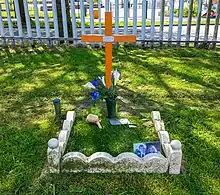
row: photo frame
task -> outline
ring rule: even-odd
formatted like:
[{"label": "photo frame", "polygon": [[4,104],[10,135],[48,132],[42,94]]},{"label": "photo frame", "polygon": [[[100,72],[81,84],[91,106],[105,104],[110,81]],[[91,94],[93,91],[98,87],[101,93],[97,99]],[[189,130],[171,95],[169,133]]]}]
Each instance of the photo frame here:
[{"label": "photo frame", "polygon": [[160,141],[153,141],[155,142],[150,142],[136,143],[133,145],[134,151],[134,153],[138,156],[142,158],[147,155],[150,154],[155,153],[160,154],[161,152],[161,146]]}]

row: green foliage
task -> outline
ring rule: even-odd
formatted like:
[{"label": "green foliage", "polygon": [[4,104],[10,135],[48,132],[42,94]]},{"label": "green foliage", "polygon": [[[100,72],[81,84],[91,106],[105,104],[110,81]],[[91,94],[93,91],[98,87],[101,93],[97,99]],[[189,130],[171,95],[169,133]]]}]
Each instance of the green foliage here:
[{"label": "green foliage", "polygon": [[[220,51],[215,51],[188,49],[161,49],[144,50],[136,48],[126,48],[120,47],[113,52],[113,67],[122,71],[122,80],[118,82],[118,93],[120,97],[118,104],[119,114],[137,125],[137,129],[129,129],[125,127],[110,127],[105,119],[105,105],[93,106],[90,99],[82,86],[88,81],[104,73],[104,50],[65,47],[51,48],[37,47],[33,48],[20,48],[14,49],[2,48],[0,52],[0,87],[1,91],[0,114],[0,194],[4,195],[11,194],[27,195],[32,194],[57,194],[61,195],[76,194],[178,194],[220,194],[219,176],[220,172],[219,165],[220,143],[220,69],[219,65]],[[183,173],[179,175],[157,174],[71,174],[49,175],[42,177],[41,173],[46,160],[47,142],[51,137],[56,137],[56,133],[61,127],[61,122],[54,122],[54,109],[51,101],[57,97],[61,98],[62,112],[65,116],[66,111],[75,108],[77,115],[76,122],[68,144],[67,151],[80,151],[88,155],[97,151],[106,151],[115,156],[122,152],[131,151],[133,142],[154,140],[158,139],[150,121],[150,111],[159,110],[172,139],[178,139],[182,142],[183,150]],[[100,114],[104,128],[100,130],[93,126],[86,123],[85,118],[90,111]]]}]

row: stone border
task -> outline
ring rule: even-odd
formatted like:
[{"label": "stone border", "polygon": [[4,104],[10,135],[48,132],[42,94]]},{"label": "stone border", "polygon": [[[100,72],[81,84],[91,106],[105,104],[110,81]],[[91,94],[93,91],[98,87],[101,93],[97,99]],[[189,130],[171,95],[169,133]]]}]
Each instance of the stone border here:
[{"label": "stone border", "polygon": [[100,173],[115,173],[124,172],[131,173],[135,172],[144,173],[160,173],[179,174],[181,165],[182,155],[181,144],[179,140],[174,140],[170,141],[169,135],[165,128],[164,123],[161,119],[160,112],[158,111],[153,111],[151,114],[155,129],[157,131],[165,156],[161,154],[151,154],[147,155],[143,158],[139,157],[133,153],[129,152],[121,153],[117,157],[113,157],[109,154],[105,152],[97,152],[88,157],[83,154],[79,152],[70,152],[64,155],[67,144],[72,127],[75,120],[76,115],[75,111],[68,111],[67,113],[66,120],[64,120],[62,129],[59,134],[58,139],[53,138],[48,141],[47,160],[48,158],[48,170],[50,173],[71,172],[77,172]]}]

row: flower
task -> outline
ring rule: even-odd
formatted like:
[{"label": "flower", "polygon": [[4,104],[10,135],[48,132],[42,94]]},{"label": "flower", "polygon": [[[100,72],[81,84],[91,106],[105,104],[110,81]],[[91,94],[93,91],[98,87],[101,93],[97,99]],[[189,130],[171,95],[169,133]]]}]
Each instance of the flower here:
[{"label": "flower", "polygon": [[98,99],[99,97],[99,92],[97,91],[93,91],[92,93],[91,91],[92,100],[94,100],[94,101]]},{"label": "flower", "polygon": [[95,79],[96,80],[94,80],[90,82],[94,85],[92,86],[98,86],[100,83],[100,81]]},{"label": "flower", "polygon": [[115,86],[120,77],[120,70],[119,72],[116,68],[115,72],[114,70],[113,73],[114,84]]},{"label": "flower", "polygon": [[98,77],[102,82],[104,86],[106,86],[105,81],[105,77],[103,75],[102,77]]},{"label": "flower", "polygon": [[83,86],[88,88],[91,89],[96,89],[96,87],[90,82],[89,82],[84,85]]}]

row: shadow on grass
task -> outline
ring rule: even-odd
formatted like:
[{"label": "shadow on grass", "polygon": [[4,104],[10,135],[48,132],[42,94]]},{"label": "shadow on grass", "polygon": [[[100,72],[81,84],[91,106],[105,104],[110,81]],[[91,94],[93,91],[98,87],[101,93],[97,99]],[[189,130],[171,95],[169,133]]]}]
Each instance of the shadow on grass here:
[{"label": "shadow on grass", "polygon": [[179,139],[183,145],[183,157],[186,173],[177,176],[150,174],[81,174],[69,174],[53,175],[39,182],[35,180],[39,175],[46,158],[46,144],[49,138],[55,136],[59,128],[53,121],[53,107],[51,103],[52,98],[61,97],[63,112],[76,108],[79,114],[76,123],[78,129],[74,129],[74,135],[69,144],[69,149],[79,150],[88,154],[98,151],[105,151],[115,155],[123,151],[132,150],[132,143],[150,139],[154,136],[150,133],[151,128],[143,127],[133,130],[122,128],[111,128],[104,122],[105,129],[101,132],[81,121],[86,117],[82,110],[87,110],[91,103],[82,85],[98,76],[103,75],[104,69],[103,51],[74,48],[36,48],[30,50],[26,49],[6,50],[1,52],[0,59],[1,65],[1,109],[0,115],[1,121],[1,153],[3,157],[1,161],[1,188],[2,193],[37,194],[50,194],[54,191],[58,194],[163,194],[217,194],[220,188],[218,182],[219,171],[218,166],[220,150],[218,144],[220,127],[219,120],[220,112],[219,72],[218,60],[220,56],[218,52],[214,52],[186,49],[175,49],[139,50],[118,48],[114,52],[114,65],[122,71],[122,80],[119,84],[119,110],[127,113],[136,122],[143,118],[150,119],[149,113],[154,110],[160,110],[166,126],[172,139]]}]

